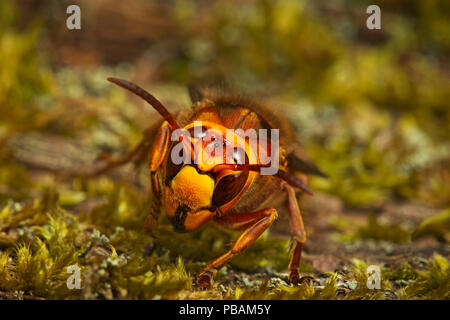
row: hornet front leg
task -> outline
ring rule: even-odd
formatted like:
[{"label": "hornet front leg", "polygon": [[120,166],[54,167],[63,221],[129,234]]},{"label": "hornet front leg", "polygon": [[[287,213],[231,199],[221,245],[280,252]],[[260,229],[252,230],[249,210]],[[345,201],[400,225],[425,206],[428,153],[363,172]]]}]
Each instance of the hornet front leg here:
[{"label": "hornet front leg", "polygon": [[196,282],[199,287],[203,289],[208,288],[211,286],[213,279],[218,270],[231,260],[235,256],[243,251],[251,244],[260,237],[262,233],[270,227],[277,217],[277,211],[273,208],[267,208],[256,212],[248,213],[242,213],[226,215],[217,219],[218,222],[232,228],[236,229],[247,228],[235,242],[232,249],[220,257],[208,264],[199,275]]},{"label": "hornet front leg", "polygon": [[169,140],[170,130],[168,123],[165,121],[160,128],[152,148],[150,164],[151,185],[153,194],[151,207],[149,214],[146,219],[144,227],[147,232],[151,233],[155,226],[157,222],[161,209],[161,195],[162,197],[161,188],[159,182],[159,169],[164,158],[167,152],[168,144]]}]

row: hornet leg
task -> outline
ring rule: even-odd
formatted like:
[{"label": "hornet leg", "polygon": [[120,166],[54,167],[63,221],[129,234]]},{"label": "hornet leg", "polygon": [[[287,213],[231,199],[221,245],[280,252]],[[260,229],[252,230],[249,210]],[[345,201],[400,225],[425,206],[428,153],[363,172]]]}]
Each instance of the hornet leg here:
[{"label": "hornet leg", "polygon": [[298,284],[310,278],[304,278],[300,279],[298,270],[299,270],[301,258],[303,244],[306,240],[306,234],[299,206],[296,198],[295,191],[290,185],[286,184],[285,183],[284,188],[287,193],[288,197],[288,209],[290,226],[293,244],[293,251],[291,259],[289,265],[289,282],[293,284]]},{"label": "hornet leg", "polygon": [[253,213],[233,214],[217,219],[217,222],[235,226],[237,228],[248,226],[248,227],[240,236],[236,241],[232,249],[220,257],[209,263],[199,275],[196,282],[202,289],[210,287],[214,276],[218,270],[231,260],[234,256],[243,251],[251,244],[260,237],[263,232],[274,222],[277,217],[277,211],[272,208],[267,208]]},{"label": "hornet leg", "polygon": [[151,233],[153,229],[157,222],[161,209],[161,190],[159,182],[159,175],[158,170],[167,152],[170,130],[167,122],[164,122],[159,130],[153,146],[151,154],[150,167],[151,183],[153,196],[149,215],[148,215],[144,225],[144,229],[148,232]]}]

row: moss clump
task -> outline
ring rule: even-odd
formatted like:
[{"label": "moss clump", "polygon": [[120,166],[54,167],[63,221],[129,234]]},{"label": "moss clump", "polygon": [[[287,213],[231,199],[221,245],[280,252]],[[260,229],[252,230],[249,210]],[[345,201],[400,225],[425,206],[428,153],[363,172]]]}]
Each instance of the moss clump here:
[{"label": "moss clump", "polygon": [[426,219],[415,229],[412,235],[413,240],[426,236],[432,236],[442,242],[450,242],[450,208],[449,208]]},{"label": "moss clump", "polygon": [[412,299],[416,298],[421,299],[450,299],[450,271],[448,259],[436,253],[431,260],[426,262],[426,266],[425,270],[416,270],[411,265],[406,263],[398,269],[392,272],[387,271],[386,274],[389,280],[393,281],[396,286],[400,287],[396,292],[397,297],[400,299]]},{"label": "moss clump", "polygon": [[66,268],[70,265],[77,264],[78,258],[85,253],[87,247],[83,245],[85,235],[74,217],[56,205],[57,197],[48,193],[43,199],[15,210],[8,207],[3,208],[1,222],[10,222],[6,225],[3,224],[0,230],[4,232],[8,231],[8,236],[17,237],[14,244],[1,251],[0,266],[0,286],[2,290],[21,291],[33,296],[53,298],[64,297],[74,295],[67,287],[66,282],[68,276]]},{"label": "moss clump", "polygon": [[[94,207],[89,214],[83,213],[77,217],[60,207],[57,195],[49,191],[39,200],[23,205],[14,202],[1,210],[0,229],[2,236],[2,244],[0,266],[0,290],[11,291],[20,291],[26,295],[49,298],[98,298],[165,299],[187,297],[195,292],[192,288],[192,273],[198,273],[203,265],[210,260],[225,252],[224,243],[230,243],[236,234],[212,229],[204,229],[189,235],[179,235],[170,230],[168,222],[163,219],[156,239],[143,232],[142,225],[145,215],[133,214],[126,210],[133,204],[135,209],[139,201],[146,202],[146,198],[132,191],[131,186],[117,186],[113,193],[115,196],[106,198],[104,202]],[[243,254],[232,266],[242,270],[250,271],[268,267],[284,269],[287,264],[287,241],[264,237],[248,250],[250,259]],[[70,275],[67,268],[74,265],[81,269],[83,289],[69,291],[66,282]],[[104,224],[106,214],[110,214],[111,218]]]},{"label": "moss clump", "polygon": [[[449,275],[448,259],[436,254],[422,269],[416,269],[407,263],[396,269],[382,268],[382,290],[367,289],[367,264],[355,258],[349,271],[322,275],[297,287],[286,284],[285,275],[274,273],[270,268],[284,270],[287,264],[282,265],[276,260],[283,256],[283,264],[287,261],[286,240],[280,241],[270,237],[264,237],[227,268],[219,273],[216,286],[210,291],[198,291],[193,285],[194,276],[207,261],[224,252],[224,243],[232,239],[231,235],[224,231],[221,235],[217,230],[205,229],[189,235],[178,235],[168,230],[166,236],[155,239],[144,233],[136,223],[133,228],[133,217],[116,220],[115,224],[102,225],[95,217],[88,219],[86,215],[77,217],[60,207],[57,195],[49,191],[39,200],[25,205],[13,204],[4,207],[1,212],[0,231],[5,239],[0,250],[0,291],[9,293],[9,298],[98,299],[174,299],[187,298],[244,299],[383,299],[387,298],[412,299],[429,299],[448,298]],[[67,285],[69,267],[76,265],[81,269],[81,289],[70,290]],[[263,271],[258,278],[244,276],[230,282],[228,278],[233,269],[249,272]],[[90,212],[96,216],[102,210],[109,210],[108,202],[114,201],[110,198]],[[136,200],[131,193],[120,198],[120,202],[130,203]],[[162,230],[169,226],[162,220]],[[179,246],[184,241],[187,245]],[[130,226],[126,230],[123,225]]]}]

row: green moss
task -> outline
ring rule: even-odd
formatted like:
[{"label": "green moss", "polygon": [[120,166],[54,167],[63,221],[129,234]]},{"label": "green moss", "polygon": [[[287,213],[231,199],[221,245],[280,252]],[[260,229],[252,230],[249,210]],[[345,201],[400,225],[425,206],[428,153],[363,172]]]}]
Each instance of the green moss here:
[{"label": "green moss", "polygon": [[[323,274],[314,269],[315,256],[308,256],[308,244],[301,271],[312,275],[315,281],[295,287],[287,284],[288,240],[266,233],[217,274],[215,288],[205,291],[196,290],[194,278],[208,262],[226,252],[239,235],[211,225],[188,234],[176,234],[163,215],[154,236],[144,233],[143,226],[150,205],[148,168],[144,165],[130,166],[93,179],[68,178],[60,174],[97,166],[101,160],[95,157],[105,151],[120,155],[136,144],[155,115],[104,80],[108,76],[147,79],[141,70],[155,70],[141,58],[126,65],[108,66],[101,64],[88,69],[63,66],[45,53],[48,48],[57,55],[59,46],[47,33],[41,21],[23,22],[13,0],[0,1],[0,199],[0,294],[13,298],[110,299],[449,299],[448,257],[436,254],[417,267],[413,262],[422,252],[412,250],[412,261],[405,258],[398,267],[383,265],[381,290],[367,289],[367,262],[355,258],[351,264],[344,258],[335,273]],[[332,194],[356,210],[401,200],[410,203],[418,201],[437,208],[448,208],[450,189],[448,126],[450,115],[448,106],[450,82],[442,67],[448,55],[449,46],[447,1],[440,0],[430,7],[415,1],[406,15],[398,11],[398,2],[386,3],[383,10],[391,19],[379,42],[364,41],[353,11],[348,0],[343,2],[346,10],[330,19],[331,5],[279,0],[275,1],[250,1],[243,4],[213,1],[207,6],[198,6],[192,1],[179,1],[174,4],[172,25],[183,27],[173,34],[165,30],[163,39],[150,40],[148,50],[158,62],[158,78],[163,84],[152,81],[152,92],[172,110],[189,105],[184,83],[211,83],[212,78],[237,83],[241,90],[253,94],[270,92],[270,107],[279,104],[296,126],[297,136],[309,155],[330,178],[312,178],[314,191]],[[444,243],[448,242],[448,209],[422,222],[413,233],[403,225],[383,223],[373,214],[361,225],[339,214],[334,225],[339,232],[338,240],[349,244],[364,240],[388,241],[390,245],[414,245],[428,235]],[[82,288],[71,290],[67,289],[68,267],[74,265],[81,269]],[[92,55],[102,63],[101,50],[92,53],[87,42],[82,57]],[[51,3],[41,11],[43,21],[53,12]],[[196,10],[209,19],[191,19]]]},{"label": "green moss", "polygon": [[354,258],[353,263],[350,274],[352,279],[357,283],[356,288],[343,298],[347,300],[358,299],[364,299],[376,300],[389,298],[388,297],[387,293],[391,290],[392,284],[387,280],[381,277],[380,289],[370,289],[367,284],[369,275],[367,271],[368,265],[364,261]]},{"label": "green moss", "polygon": [[441,212],[430,217],[424,220],[414,231],[412,235],[413,240],[426,236],[432,236],[443,242],[449,242],[450,240],[449,236],[450,232],[450,209],[446,209]]},{"label": "green moss", "polygon": [[[58,207],[54,196],[50,195],[33,204],[33,220],[21,219],[21,224],[16,227],[21,228],[27,228],[25,232],[18,232],[21,240],[17,241],[15,246],[2,253],[0,281],[3,290],[8,289],[20,290],[30,295],[51,297],[63,297],[71,294],[66,285],[67,274],[66,269],[69,265],[76,264],[78,258],[86,249],[79,238],[81,230],[73,216]],[[27,207],[17,211],[11,211],[9,218],[14,224],[14,220],[31,210]],[[25,227],[23,222],[27,222]]]},{"label": "green moss", "polygon": [[[267,236],[258,241],[218,276],[216,288],[206,292],[199,292],[193,286],[194,276],[206,262],[225,251],[224,243],[232,239],[234,234],[210,228],[182,236],[166,230],[168,224],[162,220],[161,237],[156,239],[149,236],[132,223],[135,219],[128,216],[102,226],[103,221],[81,217],[76,217],[58,205],[58,198],[55,193],[47,192],[41,199],[22,206],[15,204],[4,207],[1,212],[1,231],[16,229],[20,238],[3,242],[0,254],[0,291],[19,291],[28,296],[51,298],[77,298],[94,299],[101,298],[158,299],[201,298],[246,299],[378,299],[392,298],[409,299],[427,299],[448,298],[449,276],[448,259],[436,254],[428,263],[426,270],[417,270],[407,263],[396,269],[382,268],[382,286],[380,290],[367,289],[367,263],[354,258],[350,272],[341,274],[333,273],[312,283],[306,282],[297,287],[290,286],[276,276],[262,281],[242,278],[241,285],[231,284],[225,281],[230,268],[252,272],[270,267],[285,270],[287,262],[286,242]],[[82,271],[82,289],[68,290],[66,283],[68,278],[67,267],[77,265]],[[128,205],[136,200],[132,191],[120,199]],[[93,215],[99,214],[99,210],[111,210],[109,206],[101,205],[91,211]]]},{"label": "green moss", "polygon": [[436,253],[433,258],[428,262],[428,266],[426,270],[421,270],[413,271],[411,267],[407,265],[404,266],[402,271],[395,273],[397,275],[406,273],[409,279],[406,286],[399,289],[396,293],[399,299],[409,299],[413,298],[424,299],[450,299],[450,271],[448,259]]},{"label": "green moss", "polygon": [[[0,122],[2,124],[14,124],[10,120],[22,122],[22,127],[26,125],[26,121],[35,116],[38,107],[35,100],[38,96],[42,96],[50,91],[52,84],[52,76],[47,67],[41,63],[42,59],[42,55],[38,53],[40,48],[38,46],[39,40],[41,35],[42,27],[38,21],[32,21],[26,31],[20,31],[17,10],[12,1],[3,1],[0,5],[0,26],[2,33],[0,41],[0,108],[2,115]],[[17,129],[12,126],[11,130]]]}]

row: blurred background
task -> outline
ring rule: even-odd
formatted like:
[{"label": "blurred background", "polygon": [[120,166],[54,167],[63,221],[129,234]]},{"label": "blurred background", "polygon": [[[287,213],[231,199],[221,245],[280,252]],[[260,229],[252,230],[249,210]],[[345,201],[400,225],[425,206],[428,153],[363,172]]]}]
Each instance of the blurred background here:
[{"label": "blurred background", "polygon": [[[120,227],[138,232],[147,211],[149,183],[146,164],[130,165],[94,179],[75,177],[101,161],[101,155],[121,155],[139,143],[145,128],[159,120],[159,116],[141,101],[107,82],[108,75],[134,81],[153,94],[170,110],[179,110],[190,106],[187,85],[193,84],[231,90],[260,100],[286,116],[296,125],[298,138],[310,157],[330,178],[312,178],[315,196],[302,201],[309,239],[306,248],[306,271],[327,272],[337,270],[354,258],[381,263],[414,263],[414,258],[429,259],[436,253],[448,263],[450,218],[450,4],[448,0],[333,1],[280,0],[274,1],[193,1],[189,0],[169,1],[134,0],[123,2],[110,0],[76,1],[1,0],[0,5],[0,251],[17,266],[19,254],[10,252],[21,243],[30,244],[29,255],[33,256],[33,239],[38,235],[50,249],[53,244],[35,228],[49,224],[47,213],[60,210],[76,218],[86,231],[98,230],[109,238],[118,251],[126,254],[131,246],[120,249],[122,238],[113,239]],[[61,275],[55,271],[55,285],[40,286],[18,279],[3,278],[3,292],[41,290],[41,296],[67,297],[69,293],[57,291]],[[187,268],[195,273],[197,260],[206,262],[208,255],[196,257],[166,242],[170,262],[180,255],[193,266]],[[368,30],[366,7],[375,3],[381,7],[381,30]],[[66,9],[72,3],[81,7],[81,30],[68,30]],[[209,242],[207,250],[212,257],[225,249],[204,233],[197,233],[191,241]],[[99,297],[154,297],[141,288],[136,292],[129,288],[124,292],[101,293]],[[286,236],[286,221],[281,217],[272,234]],[[436,297],[448,297],[448,273],[443,275],[444,287]],[[238,270],[254,270],[239,262],[232,267]],[[271,263],[268,259],[256,263],[261,269]],[[84,293],[83,298],[98,297],[92,292]],[[31,201],[35,203],[35,212],[25,205]],[[53,253],[48,256],[55,262],[59,254]],[[66,238],[67,251],[74,250]],[[255,251],[263,249],[268,237]],[[155,295],[170,297],[158,291]]]}]

